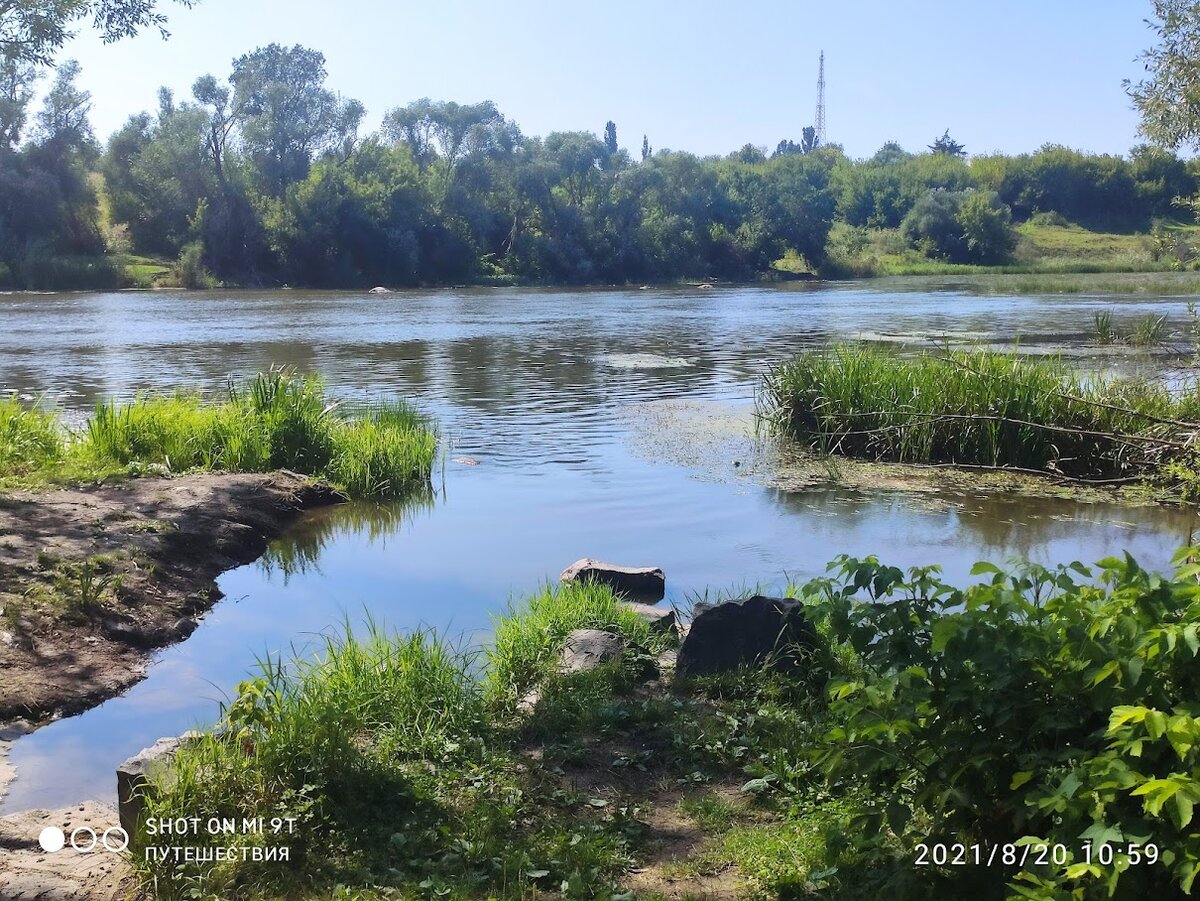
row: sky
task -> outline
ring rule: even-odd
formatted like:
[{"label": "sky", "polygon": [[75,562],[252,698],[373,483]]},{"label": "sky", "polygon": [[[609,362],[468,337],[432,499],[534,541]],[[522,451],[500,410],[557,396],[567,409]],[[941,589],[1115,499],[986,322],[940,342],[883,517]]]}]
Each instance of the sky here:
[{"label": "sky", "polygon": [[653,147],[723,155],[749,143],[771,149],[783,138],[796,139],[815,118],[819,53],[825,51],[827,133],[853,157],[868,157],[889,139],[917,151],[947,130],[972,153],[1032,151],[1049,142],[1094,152],[1125,153],[1138,142],[1136,114],[1122,88],[1122,79],[1142,77],[1138,55],[1152,43],[1150,0],[824,0],[739,0],[613,0],[584,4],[567,0],[423,0],[202,0],[191,10],[166,1],[171,37],[164,41],[153,31],[108,46],[83,28],[59,56],[81,61],[83,86],[93,94],[92,120],[97,136],[105,139],[133,113],[155,109],[157,88],[166,84],[184,99],[199,74],[228,77],[233,59],[266,43],[301,44],[325,53],[329,88],[367,105],[366,132],[375,129],[386,111],[422,97],[466,103],[489,99],[528,136],[580,129],[602,134],[607,120],[616,121],[619,143],[637,155],[645,133]]}]

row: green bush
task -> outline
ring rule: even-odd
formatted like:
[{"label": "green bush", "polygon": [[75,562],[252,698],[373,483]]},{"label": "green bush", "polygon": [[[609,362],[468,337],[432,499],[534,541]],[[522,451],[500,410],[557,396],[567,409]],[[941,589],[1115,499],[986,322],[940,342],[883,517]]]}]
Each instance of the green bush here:
[{"label": "green bush", "polygon": [[[862,665],[830,684],[829,723],[820,762],[831,778],[875,786],[876,796],[860,813],[865,836],[883,835],[885,826],[906,843],[979,843],[983,848],[1016,841],[1064,846],[1059,860],[1000,867],[1018,898],[1167,897],[1173,885],[1188,893],[1200,868],[1200,838],[1192,819],[1200,792],[1200,549],[1182,550],[1174,579],[1144,572],[1131,557],[1102,559],[1095,572],[1079,563],[1049,569],[1029,564],[1008,573],[986,563],[974,567],[988,581],[961,591],[942,582],[935,567],[902,572],[871,559],[838,558],[833,577],[812,581],[801,591],[805,601],[828,617],[834,639],[852,646]],[[961,879],[981,878],[986,866],[961,869]]]}]

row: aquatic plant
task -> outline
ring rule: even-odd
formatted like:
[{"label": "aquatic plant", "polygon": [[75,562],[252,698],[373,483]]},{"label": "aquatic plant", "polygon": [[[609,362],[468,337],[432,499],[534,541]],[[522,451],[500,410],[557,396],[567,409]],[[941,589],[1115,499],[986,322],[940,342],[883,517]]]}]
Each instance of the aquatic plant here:
[{"label": "aquatic plant", "polygon": [[906,357],[870,346],[837,345],[827,351],[804,353],[771,369],[763,379],[759,397],[760,414],[775,433],[805,442],[820,451],[873,460],[1028,470],[1081,479],[1105,480],[1154,476],[1170,461],[1191,464],[1195,453],[1191,440],[1200,409],[1200,393],[1194,384],[1178,395],[1156,383],[1080,376],[1059,358],[1036,358],[1007,353],[955,351]]}]

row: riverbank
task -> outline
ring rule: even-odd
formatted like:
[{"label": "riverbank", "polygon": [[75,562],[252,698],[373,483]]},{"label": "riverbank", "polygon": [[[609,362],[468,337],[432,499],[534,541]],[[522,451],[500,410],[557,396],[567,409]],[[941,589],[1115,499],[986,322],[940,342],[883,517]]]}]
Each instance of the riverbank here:
[{"label": "riverbank", "polygon": [[117,484],[35,492],[17,491],[0,495],[0,640],[4,651],[0,669],[0,722],[21,718],[35,723],[83,710],[119,693],[142,678],[152,650],[183,639],[196,627],[196,618],[221,598],[214,579],[226,570],[251,561],[305,509],[339,502],[343,497],[330,486],[287,471],[265,474],[199,473],[172,478],[136,478]]}]

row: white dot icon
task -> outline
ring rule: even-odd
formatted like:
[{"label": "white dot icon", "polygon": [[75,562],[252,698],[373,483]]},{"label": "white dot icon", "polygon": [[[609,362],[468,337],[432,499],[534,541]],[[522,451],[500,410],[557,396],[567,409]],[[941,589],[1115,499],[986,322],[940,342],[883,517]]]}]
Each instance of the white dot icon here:
[{"label": "white dot icon", "polygon": [[65,835],[62,829],[55,826],[48,826],[40,832],[38,840],[42,849],[47,852],[56,852],[62,849],[65,844]]}]

